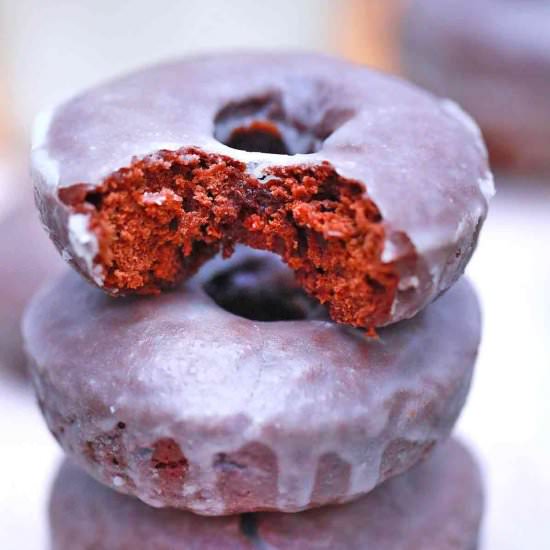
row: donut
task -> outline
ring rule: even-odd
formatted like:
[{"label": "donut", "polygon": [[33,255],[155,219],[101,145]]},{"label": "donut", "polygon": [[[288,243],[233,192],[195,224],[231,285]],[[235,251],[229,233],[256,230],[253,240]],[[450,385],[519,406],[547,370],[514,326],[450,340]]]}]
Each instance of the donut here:
[{"label": "donut", "polygon": [[40,286],[66,269],[51,243],[40,226],[38,214],[34,207],[31,194],[23,196],[17,204],[0,222],[0,261],[2,265],[0,272],[0,367],[22,378],[26,361],[20,328],[22,314],[27,303]]},{"label": "donut", "polygon": [[477,126],[452,102],[439,100],[402,81],[344,61],[314,54],[250,54],[219,55],[173,62],[142,70],[84,93],[37,119],[33,143],[33,176],[42,218],[59,250],[83,274],[110,294],[155,294],[193,275],[203,263],[221,251],[226,258],[238,243],[278,254],[294,271],[304,290],[328,307],[331,317],[338,322],[371,329],[413,316],[460,277],[474,249],[494,186],[484,144]]},{"label": "donut", "polygon": [[[380,330],[378,339],[367,338],[363,331],[328,321],[326,310],[296,287],[290,270],[266,252],[249,255],[246,250],[229,260],[215,260],[177,291],[154,297],[130,297],[114,300],[71,271],[32,300],[24,319],[24,334],[35,389],[48,426],[67,454],[99,481],[120,492],[132,494],[152,506],[186,509],[205,516],[257,511],[295,512],[322,505],[353,500],[387,479],[408,469],[450,433],[467,396],[480,336],[480,317],[476,296],[467,282],[461,282],[413,319]],[[267,316],[259,287],[267,288],[265,303],[283,302]],[[255,289],[249,302],[247,289]]]},{"label": "donut", "polygon": [[527,2],[492,0],[478,0],[473,10],[470,3],[459,0],[411,0],[402,24],[402,60],[405,73],[415,81],[433,91],[453,98],[472,114],[480,126],[489,147],[492,164],[499,168],[523,171],[545,171],[550,169],[550,57],[550,4],[545,0],[531,0]]},{"label": "donut", "polygon": [[87,550],[92,549],[131,550],[240,550],[261,548],[292,550],[332,549],[337,550],[471,550],[476,548],[483,507],[482,485],[478,468],[468,451],[456,441],[450,441],[427,460],[403,475],[389,481],[368,495],[352,503],[340,506],[326,507],[297,514],[261,513],[215,518],[202,518],[189,513],[168,509],[160,510],[149,507],[132,498],[118,494],[97,483],[69,461],[64,462],[55,480],[49,506],[52,550]]}]

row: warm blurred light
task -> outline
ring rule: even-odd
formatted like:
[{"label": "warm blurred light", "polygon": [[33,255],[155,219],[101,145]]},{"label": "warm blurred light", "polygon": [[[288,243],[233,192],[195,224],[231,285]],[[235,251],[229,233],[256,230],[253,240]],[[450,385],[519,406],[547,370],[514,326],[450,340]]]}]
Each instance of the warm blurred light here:
[{"label": "warm blurred light", "polygon": [[355,61],[365,63],[380,69],[391,72],[398,72],[399,65],[396,47],[397,42],[398,20],[401,0],[347,0],[338,4],[341,10],[341,20],[335,29],[337,49],[345,56]]}]

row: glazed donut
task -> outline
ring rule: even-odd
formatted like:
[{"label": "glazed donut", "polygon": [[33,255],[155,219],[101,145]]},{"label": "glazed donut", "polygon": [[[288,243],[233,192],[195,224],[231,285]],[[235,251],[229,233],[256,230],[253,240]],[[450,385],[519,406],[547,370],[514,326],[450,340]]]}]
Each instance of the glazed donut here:
[{"label": "glazed donut", "polygon": [[404,18],[402,37],[402,60],[406,74],[436,93],[451,97],[457,101],[472,114],[480,125],[488,143],[492,161],[496,166],[515,169],[540,170],[550,169],[550,33],[550,4],[545,0],[516,1],[480,0],[473,5],[462,0],[412,0]]},{"label": "glazed donut", "polygon": [[22,314],[27,303],[40,286],[66,269],[64,262],[59,257],[51,243],[40,226],[38,214],[33,205],[32,196],[28,192],[0,222],[0,288],[2,293],[0,300],[0,366],[19,376],[24,373],[25,357],[20,328]]},{"label": "glazed donut", "polygon": [[295,514],[260,513],[220,518],[201,518],[181,511],[152,509],[132,498],[110,491],[90,478],[69,462],[64,463],[55,481],[49,506],[52,543],[51,550],[84,550],[95,549],[124,550],[252,550],[262,548],[274,550],[314,550],[318,549],[351,550],[470,550],[476,548],[483,505],[483,495],[479,471],[470,454],[458,443],[452,441],[436,451],[430,459],[401,476],[393,479],[354,503]]},{"label": "glazed donut", "polygon": [[228,257],[237,243],[278,253],[295,272],[302,288],[328,306],[333,320],[368,329],[411,317],[458,279],[473,252],[494,186],[478,127],[452,102],[439,100],[406,83],[340,60],[312,54],[234,54],[180,61],[149,68],[91,90],[39,118],[35,130],[32,160],[38,203],[44,222],[57,246],[79,271],[111,294],[156,293],[188,277],[220,250]]},{"label": "glazed donut", "polygon": [[[463,281],[412,320],[380,330],[379,339],[367,339],[361,331],[327,321],[317,304],[295,289],[291,272],[267,253],[249,254],[245,251],[229,260],[212,262],[180,290],[158,296],[113,300],[71,272],[35,297],[24,318],[24,335],[39,403],[51,430],[69,456],[96,478],[116,490],[134,495],[152,506],[188,509],[201,515],[221,515],[262,510],[294,512],[329,503],[350,501],[369,491],[384,480],[408,469],[450,433],[467,395],[480,336],[480,319],[477,300],[469,285]],[[263,310],[261,286],[268,290],[266,302],[284,302],[271,315],[255,321],[256,312]],[[249,302],[247,288],[255,289]]]}]

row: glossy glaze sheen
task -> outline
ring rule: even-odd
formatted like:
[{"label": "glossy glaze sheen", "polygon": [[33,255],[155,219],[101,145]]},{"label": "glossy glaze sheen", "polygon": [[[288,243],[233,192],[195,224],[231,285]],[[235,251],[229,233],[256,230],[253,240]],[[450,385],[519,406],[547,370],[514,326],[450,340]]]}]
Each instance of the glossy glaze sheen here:
[{"label": "glossy glaze sheen", "polygon": [[117,550],[217,550],[221,548],[229,550],[323,550],[471,550],[476,547],[483,505],[483,497],[479,471],[471,456],[461,445],[452,441],[434,453],[430,459],[401,476],[390,481],[354,503],[296,514],[259,514],[248,517],[244,534],[242,518],[237,516],[222,518],[202,518],[176,510],[155,510],[129,497],[117,494],[98,484],[69,462],[64,463],[54,484],[50,505],[50,521],[52,537],[52,550],[87,550],[91,548]]},{"label": "glossy glaze sheen", "polygon": [[[227,155],[246,164],[248,172],[259,178],[273,166],[331,163],[341,176],[362,182],[385,219],[386,241],[382,261],[395,262],[402,281],[385,324],[411,317],[457,280],[471,256],[493,191],[493,181],[487,163],[485,146],[476,124],[452,102],[434,97],[398,79],[333,58],[310,54],[231,54],[178,61],[146,69],[91,90],[39,118],[34,133],[32,162],[39,207],[55,243],[80,271],[102,286],[102,267],[93,263],[98,247],[96,236],[88,229],[88,217],[75,214],[57,198],[59,189],[78,183],[96,185],[119,168],[129,165],[133,157],[144,157],[162,149],[175,150],[193,145],[207,152]],[[342,123],[313,154],[279,155],[248,152],[227,147],[214,138],[214,119],[227,104],[264,96],[280,98],[287,116],[309,128],[321,125],[321,119],[341,118]],[[411,271],[411,242],[418,258]]]},{"label": "glossy glaze sheen", "polygon": [[[467,396],[480,336],[480,319],[477,299],[465,280],[412,320],[381,330],[379,340],[368,340],[362,332],[324,321],[257,322],[238,317],[219,308],[202,290],[200,276],[178,291],[151,298],[112,299],[71,273],[37,296],[26,313],[24,333],[39,401],[49,426],[67,452],[96,478],[122,492],[132,493],[153,506],[176,506],[209,516],[259,510],[296,511],[323,504],[351,500],[369,491],[385,479],[406,470],[449,434]],[[173,477],[163,478],[149,461],[158,441],[175,451]]]}]

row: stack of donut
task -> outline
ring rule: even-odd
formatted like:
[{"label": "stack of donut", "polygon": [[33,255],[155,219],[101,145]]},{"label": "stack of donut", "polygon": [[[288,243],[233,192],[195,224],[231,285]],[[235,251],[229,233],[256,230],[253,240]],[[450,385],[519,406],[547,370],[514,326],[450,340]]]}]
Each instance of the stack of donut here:
[{"label": "stack of donut", "polygon": [[50,510],[54,550],[191,548],[472,549],[477,543],[483,495],[477,466],[462,445],[447,440],[468,393],[480,337],[480,314],[475,292],[460,276],[473,252],[493,189],[485,147],[477,126],[453,103],[430,95],[402,81],[336,59],[312,54],[240,54],[192,59],[148,68],[88,91],[40,118],[34,135],[33,172],[37,202],[44,225],[65,259],[76,269],[35,295],[22,326],[38,401],[50,429],[71,460],[62,467],[54,486]]}]

